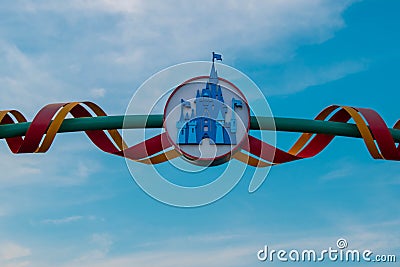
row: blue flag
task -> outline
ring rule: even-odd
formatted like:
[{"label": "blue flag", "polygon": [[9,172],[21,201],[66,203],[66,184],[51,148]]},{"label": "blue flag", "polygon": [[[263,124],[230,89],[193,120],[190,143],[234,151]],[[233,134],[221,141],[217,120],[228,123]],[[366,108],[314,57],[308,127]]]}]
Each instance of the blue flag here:
[{"label": "blue flag", "polygon": [[218,60],[222,61],[222,56],[223,55],[219,54],[213,52],[213,63],[214,61],[214,60]]}]

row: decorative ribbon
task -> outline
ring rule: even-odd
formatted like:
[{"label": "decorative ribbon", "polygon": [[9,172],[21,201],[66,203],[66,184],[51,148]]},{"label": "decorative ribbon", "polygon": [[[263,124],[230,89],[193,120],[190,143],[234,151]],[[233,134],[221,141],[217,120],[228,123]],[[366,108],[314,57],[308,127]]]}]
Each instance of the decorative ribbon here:
[{"label": "decorative ribbon", "polygon": [[[351,119],[353,119],[366,145],[369,152],[374,159],[400,160],[400,145],[396,146],[392,136],[386,124],[379,114],[373,110],[365,108],[357,108],[345,106],[332,105],[326,108],[315,117],[315,120],[325,120],[330,116],[328,121],[339,122],[347,122]],[[318,154],[328,146],[335,136],[324,134],[319,134],[303,133],[288,152],[283,151],[249,135],[248,143],[241,149],[253,155],[246,154],[241,151],[233,155],[233,157],[252,166],[263,167],[274,165],[312,157]],[[400,129],[400,119],[392,128]],[[258,158],[251,156],[256,155]]]},{"label": "decorative ribbon", "polygon": [[[40,110],[34,118],[27,131],[24,138],[20,136],[5,138],[10,150],[14,153],[44,153],[50,148],[61,125],[68,114],[76,118],[99,116],[108,116],[98,105],[91,102],[72,102],[70,103],[57,103],[47,105]],[[364,141],[369,152],[374,159],[400,160],[400,146],[396,146],[388,127],[380,115],[371,109],[332,105],[326,108],[316,116],[314,120],[325,120],[345,123],[353,119]],[[318,154],[328,146],[335,136],[335,135],[303,133],[291,148],[286,152],[250,135],[239,150],[232,155],[232,157],[249,165],[257,167],[264,167],[312,157]],[[167,133],[163,133],[130,147],[123,140],[117,129],[111,130],[89,130],[85,132],[91,141],[101,150],[108,153],[146,164],[157,164],[181,156],[167,137]],[[26,118],[17,110],[0,111],[0,124],[11,124],[27,122]],[[400,119],[393,128],[400,129]]]},{"label": "decorative ribbon", "polygon": [[[91,111],[97,116],[108,116],[98,105],[91,102],[72,102],[70,103],[59,103],[46,105],[36,115],[26,133],[24,138],[19,137],[6,138],[6,142],[13,153],[44,153],[49,149],[64,119],[69,114],[76,118],[87,117],[93,117],[89,111]],[[181,155],[174,150],[161,153],[160,152],[173,146],[168,140],[165,133],[156,136],[134,146],[128,147],[117,130],[113,130],[107,130],[109,137],[104,130],[96,130],[84,131],[90,140],[101,150],[108,153],[128,158],[132,160],[147,164],[157,164]],[[13,110],[0,111],[0,124],[9,124],[16,123],[12,117],[18,122],[26,122],[26,119],[19,111]],[[150,154],[153,157],[149,158]]]}]

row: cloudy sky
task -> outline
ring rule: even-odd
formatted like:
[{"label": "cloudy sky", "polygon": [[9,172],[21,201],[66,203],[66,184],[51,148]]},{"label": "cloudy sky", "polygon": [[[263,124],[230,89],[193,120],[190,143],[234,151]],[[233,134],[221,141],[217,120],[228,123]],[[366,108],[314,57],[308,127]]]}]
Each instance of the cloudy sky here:
[{"label": "cloudy sky", "polygon": [[[251,1],[149,1],[123,0],[19,1],[0,1],[0,109],[16,108],[30,118],[45,104],[60,101],[90,100],[99,104],[110,114],[123,114],[135,90],[151,75],[169,66],[187,61],[210,60],[211,50],[223,53],[224,63],[243,71],[262,89],[275,116],[311,118],[328,105],[335,104],[369,107],[378,111],[391,127],[400,116],[398,111],[400,52],[398,1],[286,0]],[[400,248],[400,209],[398,204],[400,189],[399,163],[372,160],[361,140],[338,138],[320,155],[315,158],[272,168],[267,180],[256,193],[248,194],[249,177],[244,177],[233,191],[218,202],[201,208],[185,209],[167,206],[146,195],[132,179],[123,159],[108,155],[95,148],[82,133],[59,135],[51,150],[44,155],[12,155],[3,141],[0,148],[0,266],[12,267],[21,266],[45,267],[50,266],[195,266],[261,266],[267,264],[258,262],[255,253],[265,245],[278,249],[314,249],[333,247],[338,238],[345,237],[352,248],[371,249],[379,253],[398,253]],[[278,133],[278,147],[288,148],[296,138],[296,134]]]}]

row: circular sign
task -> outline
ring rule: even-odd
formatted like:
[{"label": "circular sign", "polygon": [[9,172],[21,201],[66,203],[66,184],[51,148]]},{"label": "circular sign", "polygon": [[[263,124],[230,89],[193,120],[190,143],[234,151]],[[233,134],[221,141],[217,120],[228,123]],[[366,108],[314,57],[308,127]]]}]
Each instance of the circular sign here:
[{"label": "circular sign", "polygon": [[171,94],[167,101],[164,111],[164,124],[169,140],[182,155],[192,163],[203,166],[218,165],[228,161],[245,140],[248,133],[250,122],[250,112],[246,98],[234,84],[224,79],[210,76],[199,76],[186,81],[177,87]]}]

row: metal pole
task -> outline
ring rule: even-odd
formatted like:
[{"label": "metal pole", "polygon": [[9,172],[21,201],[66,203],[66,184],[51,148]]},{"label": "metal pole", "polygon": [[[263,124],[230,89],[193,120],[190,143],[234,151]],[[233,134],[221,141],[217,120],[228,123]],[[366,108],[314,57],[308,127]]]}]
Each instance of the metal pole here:
[{"label": "metal pole", "polygon": [[[276,118],[266,117],[257,117],[251,116],[250,130],[272,130],[289,132],[312,133],[316,133],[350,137],[361,138],[360,132],[355,124],[351,123],[331,122],[306,119],[288,118],[274,117]],[[129,129],[152,128],[163,128],[163,115],[127,115],[125,116],[109,116],[65,119],[59,129],[59,133],[84,131],[91,130],[97,130],[120,129],[124,128]],[[0,139],[20,136],[24,136],[31,123],[29,122],[23,123],[0,125]],[[396,129],[389,129],[395,142],[400,143],[400,130]]]}]

